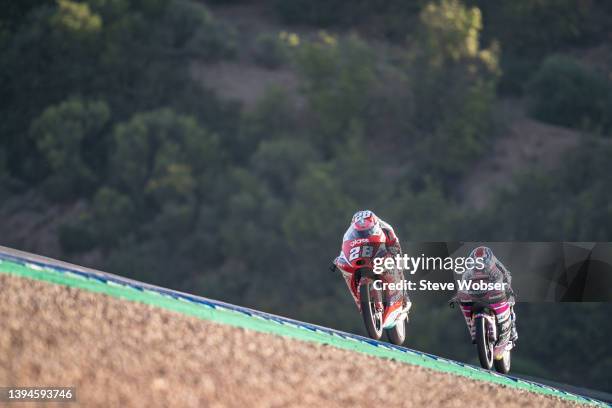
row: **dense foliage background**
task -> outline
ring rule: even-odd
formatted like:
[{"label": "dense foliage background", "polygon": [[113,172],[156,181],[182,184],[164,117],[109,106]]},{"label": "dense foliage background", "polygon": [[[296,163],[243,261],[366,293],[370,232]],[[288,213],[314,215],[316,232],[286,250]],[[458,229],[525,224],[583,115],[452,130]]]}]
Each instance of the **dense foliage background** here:
[{"label": "dense foliage background", "polygon": [[[217,0],[207,4],[193,0],[32,0],[6,3],[0,10],[0,189],[3,216],[2,243],[97,267],[138,279],[360,333],[363,327],[342,280],[326,269],[338,250],[342,233],[355,209],[370,208],[394,225],[402,240],[612,240],[612,144],[612,51],[604,47],[611,37],[612,7],[604,0],[425,1]],[[517,308],[521,338],[514,360],[514,371],[611,391],[612,358],[608,351],[612,307],[607,304],[520,304]],[[498,108],[506,103],[526,111],[532,122],[554,124],[553,132],[573,132],[575,143],[548,167],[516,165],[508,182],[488,184],[477,165],[490,159],[514,122]],[[415,304],[408,345],[427,351],[472,362],[475,356],[460,315],[443,304]],[[251,106],[223,96],[193,73],[198,66],[257,65],[263,70],[288,72],[296,78],[298,86],[270,86]],[[242,6],[266,21],[255,36],[245,33],[237,19],[215,17]],[[475,204],[468,186],[483,183],[486,195]],[[603,56],[590,64],[590,51]]]}]

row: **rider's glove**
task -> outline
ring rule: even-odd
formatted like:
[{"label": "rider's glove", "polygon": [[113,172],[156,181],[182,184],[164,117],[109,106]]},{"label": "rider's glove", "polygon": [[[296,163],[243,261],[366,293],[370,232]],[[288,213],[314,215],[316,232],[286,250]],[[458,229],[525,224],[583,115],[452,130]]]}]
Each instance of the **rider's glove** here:
[{"label": "rider's glove", "polygon": [[335,272],[337,270],[337,266],[333,263],[329,266],[329,270],[332,272]]}]

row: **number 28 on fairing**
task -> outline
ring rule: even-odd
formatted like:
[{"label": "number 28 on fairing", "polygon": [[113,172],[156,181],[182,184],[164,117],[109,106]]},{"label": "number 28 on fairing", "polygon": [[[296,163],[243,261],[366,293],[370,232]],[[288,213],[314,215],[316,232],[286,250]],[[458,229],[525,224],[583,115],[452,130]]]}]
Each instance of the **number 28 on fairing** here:
[{"label": "number 28 on fairing", "polygon": [[352,261],[360,257],[371,257],[373,253],[373,247],[371,246],[365,245],[367,246],[357,246],[350,249],[349,256],[349,261]]}]

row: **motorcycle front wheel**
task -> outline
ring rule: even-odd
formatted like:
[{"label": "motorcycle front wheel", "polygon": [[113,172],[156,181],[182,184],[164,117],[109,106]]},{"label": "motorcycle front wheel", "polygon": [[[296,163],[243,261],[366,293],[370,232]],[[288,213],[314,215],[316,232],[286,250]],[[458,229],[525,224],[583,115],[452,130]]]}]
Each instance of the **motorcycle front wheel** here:
[{"label": "motorcycle front wheel", "polygon": [[474,322],[475,326],[476,344],[479,358],[481,366],[486,369],[490,370],[493,366],[494,359],[493,352],[493,344],[488,341],[487,331],[486,324],[486,320],[482,317],[477,317]]},{"label": "motorcycle front wheel", "polygon": [[369,337],[375,340],[380,340],[383,334],[382,321],[382,313],[376,310],[376,298],[372,299],[371,292],[379,293],[373,289],[373,283],[364,283],[359,286],[361,308],[361,312]]}]

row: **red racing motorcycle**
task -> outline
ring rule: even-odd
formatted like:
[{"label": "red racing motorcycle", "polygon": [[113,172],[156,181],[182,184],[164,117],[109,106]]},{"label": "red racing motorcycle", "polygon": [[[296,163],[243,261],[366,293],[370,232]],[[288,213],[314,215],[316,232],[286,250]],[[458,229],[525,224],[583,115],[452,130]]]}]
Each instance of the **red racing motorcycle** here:
[{"label": "red racing motorcycle", "polygon": [[334,264],[340,270],[362,316],[369,336],[373,339],[380,340],[384,331],[392,344],[401,345],[405,341],[408,316],[411,305],[405,294],[406,290],[403,286],[404,281],[402,272],[395,266],[390,270],[386,269],[380,273],[375,273],[374,260],[378,258],[385,258],[390,257],[385,246],[385,234],[364,237],[354,236],[344,236],[341,254],[334,260]]}]

